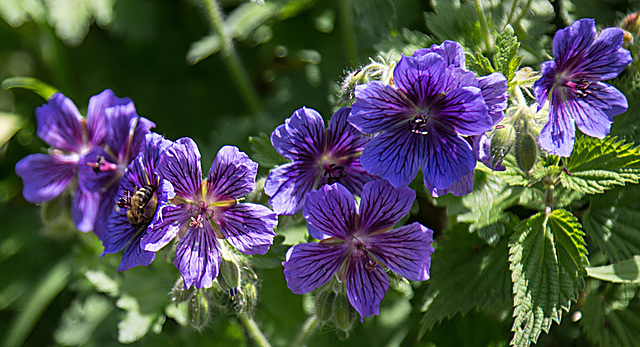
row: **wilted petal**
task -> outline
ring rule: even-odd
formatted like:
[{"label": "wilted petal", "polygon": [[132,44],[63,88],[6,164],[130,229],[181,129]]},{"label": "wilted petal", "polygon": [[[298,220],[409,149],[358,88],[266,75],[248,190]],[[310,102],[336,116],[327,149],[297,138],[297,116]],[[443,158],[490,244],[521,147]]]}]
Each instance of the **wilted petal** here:
[{"label": "wilted petal", "polygon": [[277,127],[271,135],[271,141],[275,149],[284,157],[292,160],[310,158],[318,158],[325,143],[325,130],[324,121],[319,113],[312,109],[303,107],[295,111],[291,117],[285,120],[285,123]]},{"label": "wilted petal", "polygon": [[87,113],[87,129],[88,143],[93,146],[99,146],[104,143],[106,132],[107,134],[106,117],[104,112],[106,108],[118,105],[122,105],[130,103],[132,99],[126,98],[117,98],[112,90],[107,89],[101,93],[92,97],[89,101]]},{"label": "wilted petal", "polygon": [[306,200],[306,194],[313,189],[317,176],[313,169],[301,163],[294,162],[282,165],[271,170],[266,180],[264,189],[265,193],[271,197],[270,204],[278,215],[293,215],[301,210]]},{"label": "wilted petal", "polygon": [[571,59],[580,58],[584,56],[595,39],[596,34],[595,21],[591,19],[584,18],[576,21],[570,26],[564,29],[558,30],[555,35],[553,41],[553,52],[557,66],[565,66],[568,64],[576,63]]},{"label": "wilted petal", "polygon": [[37,135],[52,147],[61,149],[70,152],[78,153],[82,152],[84,148],[83,139],[83,118],[75,105],[70,99],[59,93],[55,93],[50,98],[48,103],[36,108],[35,112],[37,120]]},{"label": "wilted petal", "polygon": [[549,152],[550,154],[565,157],[569,157],[573,149],[575,138],[575,125],[572,116],[564,103],[558,104],[552,101],[549,114],[549,120],[543,128],[539,136],[539,143],[541,148]]},{"label": "wilted petal", "polygon": [[124,271],[128,270],[133,267],[141,265],[146,266],[150,264],[155,258],[155,253],[143,250],[140,246],[140,241],[141,235],[137,234],[133,239],[125,250],[123,256],[121,263],[117,270],[120,271]]},{"label": "wilted petal", "polygon": [[373,81],[363,85],[356,86],[355,95],[357,99],[352,108],[348,121],[357,129],[366,134],[374,134],[394,126],[400,123],[405,122],[413,116],[415,112],[415,108],[403,93],[388,85],[378,81]]},{"label": "wilted petal", "polygon": [[93,230],[94,224],[97,216],[100,199],[100,194],[86,191],[79,186],[76,190],[72,203],[71,212],[71,216],[75,226],[79,230],[85,232]]},{"label": "wilted petal", "polygon": [[360,211],[359,234],[364,235],[390,228],[402,218],[408,214],[415,199],[416,195],[414,191],[407,187],[397,189],[385,180],[378,180],[367,183],[364,187],[361,197]]},{"label": "wilted petal", "polygon": [[208,288],[212,286],[213,279],[217,277],[221,256],[218,243],[209,223],[204,223],[204,228],[190,227],[184,237],[178,242],[176,255],[173,263],[180,272],[184,281],[184,288],[187,289],[192,285],[198,288]]},{"label": "wilted petal", "polygon": [[316,229],[321,233],[342,239],[345,239],[352,235],[355,229],[358,217],[358,210],[355,199],[352,194],[345,187],[338,183],[330,185],[325,185],[318,190],[312,191],[307,195],[307,201],[303,209],[303,215],[309,225]]},{"label": "wilted petal", "polygon": [[347,252],[344,244],[303,243],[292,246],[287,253],[286,261],[282,263],[284,267],[284,272],[286,279],[287,285],[293,293],[300,294],[304,294],[312,291],[327,283],[338,270],[345,260],[347,256]]},{"label": "wilted petal", "polygon": [[193,140],[189,138],[181,138],[166,150],[166,156],[157,169],[160,176],[165,178],[170,181],[174,188],[177,195],[195,200],[202,196],[201,183],[202,185],[202,174],[200,161],[201,157],[197,146]]},{"label": "wilted petal", "polygon": [[411,133],[408,124],[402,124],[402,125],[388,131],[383,132],[371,140],[365,147],[360,159],[362,165],[369,173],[388,180],[392,184],[396,187],[403,187],[408,185],[415,177],[426,156],[425,135]]},{"label": "wilted petal", "polygon": [[368,257],[351,257],[349,261],[346,280],[347,284],[347,295],[350,302],[355,309],[359,312],[362,317],[368,317],[372,315],[378,315],[380,304],[389,286],[389,280],[387,275],[381,267],[377,264],[371,271],[366,267],[370,265]]},{"label": "wilted petal", "polygon": [[429,187],[441,189],[447,188],[464,176],[472,172],[476,164],[475,156],[471,146],[466,140],[455,134],[451,129],[442,128],[429,132],[427,141],[426,160],[423,166],[423,172],[425,185]]},{"label": "wilted petal", "polygon": [[214,218],[226,240],[239,251],[248,255],[261,254],[265,254],[272,243],[275,234],[274,229],[277,224],[277,215],[272,211],[266,207],[258,204],[248,203],[244,204],[236,204],[220,212],[216,212]]},{"label": "wilted petal", "polygon": [[240,152],[236,146],[224,146],[219,151],[209,171],[206,184],[207,190],[207,200],[218,200],[237,199],[251,192],[255,187],[255,180],[257,173],[258,164],[250,159],[244,152]]},{"label": "wilted petal", "polygon": [[23,194],[26,200],[36,204],[52,200],[62,193],[73,178],[77,170],[77,162],[70,161],[63,156],[51,156],[47,154],[32,154],[20,160],[16,165],[16,174],[22,178],[24,186],[23,190]]},{"label": "wilted petal", "polygon": [[627,100],[625,95],[610,85],[600,82],[592,82],[586,91],[589,95],[572,100],[568,100],[566,106],[569,112],[573,117],[579,130],[587,135],[601,139],[608,135],[613,121],[613,117],[626,111],[628,107]]},{"label": "wilted petal", "polygon": [[405,226],[382,233],[371,235],[366,238],[366,243],[369,245],[367,249],[379,259],[383,264],[396,273],[405,278],[415,281],[423,281],[429,279],[430,257],[434,250],[431,244],[433,240],[433,231],[416,222]]}]

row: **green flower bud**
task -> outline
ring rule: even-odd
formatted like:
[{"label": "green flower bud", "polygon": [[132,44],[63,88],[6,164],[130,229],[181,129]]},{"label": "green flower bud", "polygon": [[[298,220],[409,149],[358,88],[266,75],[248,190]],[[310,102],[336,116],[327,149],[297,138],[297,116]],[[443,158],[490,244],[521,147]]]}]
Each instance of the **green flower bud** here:
[{"label": "green flower bud", "polygon": [[538,154],[538,144],[536,140],[529,132],[525,132],[518,135],[516,139],[515,154],[518,165],[520,169],[526,173],[529,173],[533,168],[537,160]]},{"label": "green flower bud", "polygon": [[257,289],[254,283],[250,282],[246,282],[242,287],[242,288],[239,292],[235,297],[236,303],[236,309],[241,312],[250,312],[254,309],[257,302]]},{"label": "green flower bud", "polygon": [[207,325],[210,316],[209,307],[209,303],[206,297],[202,292],[198,291],[194,296],[192,296],[188,304],[187,313],[187,317],[189,322],[191,326],[199,330],[203,328]]},{"label": "green flower bud", "polygon": [[221,287],[232,295],[236,294],[240,285],[240,269],[236,261],[233,256],[226,256],[224,254],[220,264],[217,280]]},{"label": "green flower bud", "polygon": [[316,296],[315,307],[315,311],[317,319],[323,322],[330,320],[333,315],[333,307],[336,296],[335,290],[328,289],[321,292]]},{"label": "green flower bud", "polygon": [[357,315],[357,311],[353,308],[348,299],[345,293],[338,293],[335,298],[333,307],[334,319],[336,328],[342,331],[348,339],[350,329],[351,330],[354,323]]},{"label": "green flower bud", "polygon": [[172,297],[172,301],[177,302],[181,302],[189,300],[196,292],[196,290],[193,286],[188,289],[184,289],[184,284],[183,279],[181,276],[175,283],[172,289],[171,293]]},{"label": "green flower bud", "polygon": [[516,132],[513,126],[509,124],[505,124],[503,125],[499,125],[491,135],[491,150],[490,150],[494,165],[502,161],[505,156],[509,153],[514,143],[516,136]]}]

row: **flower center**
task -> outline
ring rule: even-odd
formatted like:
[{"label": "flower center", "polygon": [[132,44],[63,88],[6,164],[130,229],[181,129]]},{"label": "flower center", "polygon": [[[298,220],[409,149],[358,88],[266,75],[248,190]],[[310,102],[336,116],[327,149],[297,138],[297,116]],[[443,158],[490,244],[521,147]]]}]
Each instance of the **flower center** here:
[{"label": "flower center", "polygon": [[421,135],[426,135],[428,134],[427,123],[428,116],[426,113],[420,112],[409,122],[409,125],[411,133],[413,133]]},{"label": "flower center", "polygon": [[356,258],[365,258],[366,263],[365,264],[365,268],[370,272],[374,271],[377,268],[378,264],[368,251],[365,244],[362,240],[357,237],[352,237],[349,243],[351,250],[351,257]]},{"label": "flower center", "polygon": [[601,100],[599,97],[594,94],[592,89],[589,89],[593,82],[583,80],[585,79],[581,79],[576,82],[571,81],[567,81],[566,84],[576,95],[579,98],[584,98],[587,96],[593,96]]},{"label": "flower center", "polygon": [[188,210],[191,215],[189,225],[189,226],[193,227],[202,228],[204,227],[203,222],[212,218],[213,218],[214,211],[213,208],[209,207],[205,201],[200,201],[196,204],[191,204],[191,208]]},{"label": "flower center", "polygon": [[88,162],[85,164],[89,167],[92,167],[94,172],[98,173],[106,171],[113,171],[118,169],[118,165],[109,162],[105,160],[106,159],[102,156],[98,156],[96,162]]},{"label": "flower center", "polygon": [[340,165],[338,165],[332,163],[332,164],[328,165],[322,175],[322,177],[326,178],[329,185],[338,182],[346,177],[344,173],[344,166]]}]

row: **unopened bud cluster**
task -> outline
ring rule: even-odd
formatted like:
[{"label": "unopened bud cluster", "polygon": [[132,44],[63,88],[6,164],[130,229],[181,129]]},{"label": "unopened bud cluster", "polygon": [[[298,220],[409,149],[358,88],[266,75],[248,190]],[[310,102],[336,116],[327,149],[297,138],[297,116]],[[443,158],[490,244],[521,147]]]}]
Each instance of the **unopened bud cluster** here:
[{"label": "unopened bud cluster", "polygon": [[341,338],[347,339],[358,315],[357,311],[353,308],[348,299],[344,285],[341,284],[334,280],[320,289],[316,295],[315,308],[315,313],[318,320],[323,324],[329,324],[337,329]]}]

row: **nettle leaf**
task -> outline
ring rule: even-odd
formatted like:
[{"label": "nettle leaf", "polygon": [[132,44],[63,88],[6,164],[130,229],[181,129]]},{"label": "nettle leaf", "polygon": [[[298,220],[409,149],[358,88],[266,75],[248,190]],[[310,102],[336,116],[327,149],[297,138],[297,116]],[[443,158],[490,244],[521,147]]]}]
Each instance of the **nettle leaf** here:
[{"label": "nettle leaf", "polygon": [[[437,250],[432,257],[431,276],[422,311],[425,312],[421,322],[421,332],[432,329],[434,325],[446,318],[450,318],[459,313],[465,314],[473,309],[480,310],[490,305],[502,304],[509,301],[511,297],[511,283],[509,275],[508,254],[508,241],[505,237],[495,246],[489,246],[482,240],[474,235],[467,232],[465,225],[459,225],[447,232],[447,238],[438,242]],[[511,231],[518,218],[513,217],[514,221],[511,225]]]},{"label": "nettle leaf", "polygon": [[580,323],[585,333],[594,344],[602,346],[609,346],[632,347],[637,346],[640,339],[640,300],[636,294],[637,286],[608,284],[604,291],[593,291],[586,298],[582,310],[583,315]]},{"label": "nettle leaf", "polygon": [[475,55],[469,53],[465,53],[466,68],[474,72],[479,76],[485,76],[495,72],[494,68],[493,68],[489,59],[484,56],[479,52],[476,52]]},{"label": "nettle leaf", "polygon": [[520,44],[511,25],[507,25],[503,32],[496,38],[494,62],[496,70],[501,73],[506,77],[507,81],[511,82],[518,68],[519,68],[522,57],[517,55]]},{"label": "nettle leaf", "polygon": [[640,283],[640,255],[635,255],[633,258],[618,262],[614,264],[596,267],[586,267],[587,275],[594,278],[615,283],[632,283],[636,284]]},{"label": "nettle leaf", "polygon": [[251,158],[257,162],[262,167],[266,167],[270,169],[288,162],[288,160],[280,155],[274,148],[268,135],[264,133],[261,133],[257,136],[252,136],[248,138],[251,146],[252,152]]},{"label": "nettle leaf", "polygon": [[474,190],[469,194],[461,197],[457,197],[450,194],[434,199],[435,205],[441,207],[446,207],[448,216],[456,216],[456,221],[462,223],[469,223],[469,232],[478,231],[480,236],[490,244],[495,245],[504,231],[504,227],[498,222],[508,220],[508,217],[504,210],[518,202],[521,187],[514,187],[508,186],[498,177],[488,172],[476,170],[474,176]]},{"label": "nettle leaf", "polygon": [[514,323],[512,327],[514,334],[511,344],[518,346],[527,346],[532,342],[536,342],[542,331],[548,332],[553,321],[560,323],[563,310],[568,312],[572,300],[578,300],[578,290],[584,287],[583,268],[589,264],[584,236],[576,217],[566,210],[556,210],[548,215],[542,212],[520,223],[509,243],[514,299]]},{"label": "nettle leaf", "polygon": [[591,197],[589,209],[583,217],[583,224],[588,235],[601,250],[614,262],[628,259],[635,255],[640,254],[640,226],[638,222],[640,218],[640,185],[633,185],[626,187],[613,189],[601,195]]},{"label": "nettle leaf", "polygon": [[566,166],[571,175],[561,175],[562,183],[565,187],[587,194],[598,194],[617,186],[629,183],[637,183],[640,179],[640,147],[633,147],[633,144],[618,140],[614,137],[607,137],[602,140],[586,136],[582,136],[576,140],[572,155],[568,158]]}]

